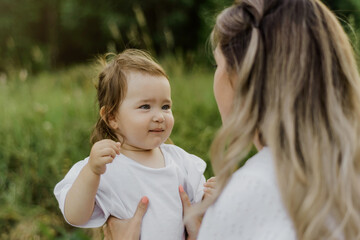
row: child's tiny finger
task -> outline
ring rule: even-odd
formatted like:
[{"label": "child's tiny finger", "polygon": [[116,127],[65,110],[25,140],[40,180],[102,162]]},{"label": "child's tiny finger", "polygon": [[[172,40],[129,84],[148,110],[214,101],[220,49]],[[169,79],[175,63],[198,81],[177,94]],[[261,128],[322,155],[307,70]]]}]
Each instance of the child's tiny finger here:
[{"label": "child's tiny finger", "polygon": [[113,158],[117,157],[116,156],[116,152],[113,148],[109,147],[108,148],[104,148],[102,154],[102,156],[111,156]]},{"label": "child's tiny finger", "polygon": [[112,149],[117,153],[115,154],[120,154],[120,144],[117,143],[119,142],[115,142],[113,141],[111,145],[110,145]]},{"label": "child's tiny finger", "polygon": [[206,182],[205,184],[204,182],[204,187],[211,188],[215,188],[216,187],[216,183],[214,182]]},{"label": "child's tiny finger", "polygon": [[208,179],[207,182],[215,182],[216,181],[216,177],[212,177]]},{"label": "child's tiny finger", "polygon": [[212,191],[208,188],[204,188],[204,192],[206,193],[210,193]]},{"label": "child's tiny finger", "polygon": [[112,163],[114,159],[113,157],[109,156],[105,157],[103,159],[104,164]]},{"label": "child's tiny finger", "polygon": [[117,152],[119,155],[120,153],[121,147],[121,143],[120,142],[116,142],[116,147],[118,151]]},{"label": "child's tiny finger", "polygon": [[116,156],[116,151],[114,149],[110,149],[109,148],[108,153],[107,155],[113,158],[117,157]]}]

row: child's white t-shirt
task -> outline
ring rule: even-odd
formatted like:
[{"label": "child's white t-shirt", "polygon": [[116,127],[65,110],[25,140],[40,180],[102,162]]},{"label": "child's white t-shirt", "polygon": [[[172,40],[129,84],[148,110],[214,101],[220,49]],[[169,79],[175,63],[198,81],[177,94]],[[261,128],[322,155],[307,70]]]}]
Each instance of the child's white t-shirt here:
[{"label": "child's white t-shirt", "polygon": [[[110,215],[114,216],[121,219],[127,219],[133,217],[138,204],[141,198],[146,195],[149,199],[149,205],[146,213],[143,219],[141,230],[141,240],[152,239],[184,239],[184,227],[182,219],[183,212],[182,205],[178,190],[179,185],[182,185],[189,196],[190,201],[194,203],[201,201],[203,194],[203,185],[205,181],[203,174],[207,164],[201,159],[194,155],[188,153],[182,149],[174,145],[162,144],[160,148],[163,154],[165,161],[165,167],[158,169],[150,168],[142,165],[122,154],[116,156],[113,162],[107,165],[107,171],[101,176],[100,183],[95,200],[96,202],[93,214],[90,220],[84,225],[78,227],[90,228],[102,226]],[[54,193],[59,203],[59,206],[64,216],[64,206],[67,193],[81,170],[88,161],[88,157],[87,159],[78,162],[72,167],[63,180],[55,186]]]}]

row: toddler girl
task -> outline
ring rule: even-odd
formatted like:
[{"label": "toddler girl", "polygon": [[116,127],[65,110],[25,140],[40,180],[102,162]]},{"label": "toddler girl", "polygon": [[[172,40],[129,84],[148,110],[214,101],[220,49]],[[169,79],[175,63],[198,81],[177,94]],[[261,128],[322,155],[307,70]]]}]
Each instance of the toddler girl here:
[{"label": "toddler girl", "polygon": [[[59,203],[60,208],[67,222],[75,226],[89,228],[102,226],[110,215],[123,219],[131,218],[134,214],[139,200],[143,196],[147,196],[150,200],[148,209],[143,219],[141,233],[141,239],[184,239],[184,228],[182,218],[182,205],[178,191],[179,184],[183,186],[192,202],[199,202],[203,199],[205,179],[203,175],[206,165],[203,160],[174,145],[163,144],[169,137],[173,128],[174,120],[171,109],[172,104],[170,86],[167,76],[162,68],[147,54],[139,50],[128,49],[116,56],[108,63],[100,74],[97,89],[97,93],[100,110],[100,117],[93,132],[92,141],[93,145],[89,157],[77,163],[72,167],[63,180],[56,185],[54,193]],[[142,201],[148,201],[146,197]]]}]

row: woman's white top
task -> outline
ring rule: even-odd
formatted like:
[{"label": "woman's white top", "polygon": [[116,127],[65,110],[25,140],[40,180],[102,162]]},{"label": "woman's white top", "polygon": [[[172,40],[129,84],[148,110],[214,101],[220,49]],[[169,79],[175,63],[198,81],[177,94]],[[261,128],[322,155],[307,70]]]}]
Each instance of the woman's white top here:
[{"label": "woman's white top", "polygon": [[275,171],[273,158],[269,148],[265,147],[260,151],[247,161],[245,165],[234,173],[229,182],[217,200],[206,212],[198,236],[198,240],[233,240],[237,239],[246,240],[295,240],[296,236],[291,219],[288,215],[280,194]]},{"label": "woman's white top", "polygon": [[[112,163],[107,165],[107,170],[101,177],[100,184],[97,192],[95,208],[91,218],[85,225],[77,227],[84,227],[89,228],[102,226],[110,215],[114,216],[121,219],[127,219],[133,217],[138,204],[141,198],[146,195],[149,199],[149,205],[146,213],[143,219],[141,230],[141,239],[146,240],[161,239],[165,240],[174,239],[184,239],[184,227],[182,219],[183,213],[182,205],[178,189],[179,185],[183,186],[189,197],[192,202],[197,202],[201,201],[203,194],[203,185],[205,181],[203,174],[207,164],[201,159],[193,155],[174,145],[162,144],[160,148],[163,154],[165,161],[165,167],[158,169],[150,168],[142,165],[122,154],[117,156]],[[73,166],[62,181],[57,184],[54,190],[54,193],[59,203],[59,206],[64,216],[64,206],[67,193],[81,170],[88,161],[88,157]]]}]

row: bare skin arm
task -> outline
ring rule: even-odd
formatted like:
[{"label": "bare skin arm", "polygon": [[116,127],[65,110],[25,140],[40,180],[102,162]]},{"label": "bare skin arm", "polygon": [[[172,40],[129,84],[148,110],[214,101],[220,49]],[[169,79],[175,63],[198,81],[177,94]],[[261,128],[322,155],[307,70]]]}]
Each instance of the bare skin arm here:
[{"label": "bare skin arm", "polygon": [[116,155],[120,153],[120,144],[108,139],[102,140],[94,144],[91,150],[89,161],[81,171],[67,194],[65,201],[65,210],[64,208],[65,217],[72,225],[82,225],[88,222],[94,209],[96,193],[100,182],[100,177],[106,170],[106,164],[111,163]]}]

